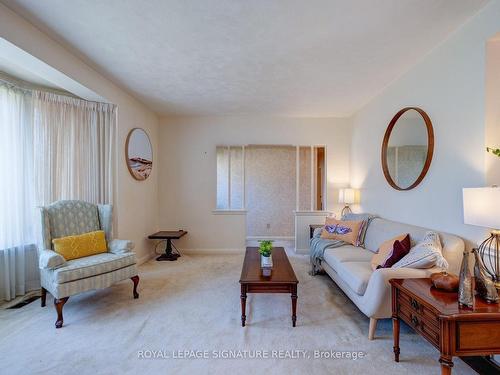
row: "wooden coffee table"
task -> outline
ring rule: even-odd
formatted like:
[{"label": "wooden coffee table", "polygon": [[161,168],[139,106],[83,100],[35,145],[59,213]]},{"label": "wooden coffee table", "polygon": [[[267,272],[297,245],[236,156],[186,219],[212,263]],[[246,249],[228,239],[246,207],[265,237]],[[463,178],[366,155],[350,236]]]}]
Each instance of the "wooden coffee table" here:
[{"label": "wooden coffee table", "polygon": [[242,327],[245,327],[246,317],[245,313],[247,293],[291,293],[292,311],[292,326],[296,327],[297,285],[298,281],[284,249],[280,247],[273,248],[272,254],[273,266],[271,276],[263,276],[260,264],[260,255],[257,247],[247,247],[240,279],[241,289],[241,303],[242,313],[241,317]]}]

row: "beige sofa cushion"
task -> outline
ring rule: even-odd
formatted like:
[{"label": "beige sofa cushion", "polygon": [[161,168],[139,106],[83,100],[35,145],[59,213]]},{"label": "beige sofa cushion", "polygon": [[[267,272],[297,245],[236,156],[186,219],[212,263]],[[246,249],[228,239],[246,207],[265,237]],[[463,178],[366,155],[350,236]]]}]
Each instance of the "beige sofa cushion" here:
[{"label": "beige sofa cushion", "polygon": [[336,271],[339,276],[349,287],[354,292],[359,295],[363,295],[365,292],[371,276],[373,272],[371,266],[369,262],[346,262],[338,264]]},{"label": "beige sofa cushion", "polygon": [[52,280],[58,284],[86,278],[103,274],[127,267],[136,263],[135,257],[135,253],[129,252],[130,253],[120,254],[104,253],[77,259],[67,261],[65,266],[50,270]]},{"label": "beige sofa cushion", "polygon": [[326,249],[323,257],[325,262],[327,262],[331,267],[335,269],[340,263],[347,262],[366,262],[370,263],[371,258],[374,254],[362,248],[350,245],[346,245],[336,248]]}]

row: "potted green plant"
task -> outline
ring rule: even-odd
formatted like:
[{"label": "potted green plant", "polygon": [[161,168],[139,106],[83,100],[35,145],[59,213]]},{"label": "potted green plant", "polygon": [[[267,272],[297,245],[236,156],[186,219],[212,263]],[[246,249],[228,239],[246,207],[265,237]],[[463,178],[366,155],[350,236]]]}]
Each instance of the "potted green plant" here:
[{"label": "potted green plant", "polygon": [[491,153],[499,157],[500,157],[500,149],[498,148],[486,147],[486,151]]},{"label": "potted green plant", "polygon": [[272,245],[273,241],[271,240],[261,240],[263,241],[259,241],[260,245],[259,247],[259,251],[261,258],[261,267],[264,268],[272,268],[273,264],[272,259],[272,251],[273,247]]}]

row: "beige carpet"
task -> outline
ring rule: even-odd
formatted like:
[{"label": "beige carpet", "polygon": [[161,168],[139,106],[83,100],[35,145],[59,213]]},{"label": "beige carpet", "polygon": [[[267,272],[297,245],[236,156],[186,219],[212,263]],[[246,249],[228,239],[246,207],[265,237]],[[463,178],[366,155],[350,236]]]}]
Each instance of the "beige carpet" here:
[{"label": "beige carpet", "polygon": [[[308,259],[304,256],[292,256],[291,260],[299,280],[298,326],[292,329],[290,315],[290,299],[288,295],[249,295],[247,303],[248,327],[242,328],[240,324],[239,276],[241,271],[242,255],[185,255],[176,262],[149,262],[140,267],[140,299],[132,300],[132,282],[124,282],[106,290],[91,292],[70,299],[65,308],[65,326],[58,330],[54,329],[55,313],[52,303],[42,309],[38,300],[18,310],[0,310],[0,374],[21,374],[162,374],[247,373],[294,374],[314,373],[363,374],[439,373],[438,351],[407,328],[402,327],[400,364],[393,362],[391,325],[389,320],[380,322],[376,341],[367,340],[368,321],[326,276],[308,276]],[[248,355],[303,355],[294,350],[305,350],[309,358],[257,359],[216,359],[212,356],[228,353],[244,355]],[[367,355],[361,359],[314,359],[315,350],[332,351],[362,351]],[[179,352],[195,350],[206,351],[208,359],[187,359],[171,358],[143,359],[139,355],[150,356],[153,350],[171,357]],[[459,359],[455,359],[454,375],[475,373]],[[272,350],[285,350],[281,354]]]}]

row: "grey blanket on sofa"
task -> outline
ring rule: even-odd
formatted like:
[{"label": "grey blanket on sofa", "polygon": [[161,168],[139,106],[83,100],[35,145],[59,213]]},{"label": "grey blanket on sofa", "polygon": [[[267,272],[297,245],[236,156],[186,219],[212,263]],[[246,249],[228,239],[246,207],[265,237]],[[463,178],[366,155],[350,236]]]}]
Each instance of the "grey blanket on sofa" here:
[{"label": "grey blanket on sofa", "polygon": [[[322,271],[321,263],[323,259],[324,253],[327,249],[340,247],[347,244],[347,243],[341,240],[336,240],[322,239],[321,237],[322,228],[317,228],[314,232],[313,238],[310,241],[310,253],[311,275],[315,275]],[[377,215],[367,214],[361,214],[349,213],[344,215],[341,220],[348,221],[365,221],[365,222],[361,229],[361,234],[359,239],[360,244],[363,248],[367,228],[371,221]]]}]

